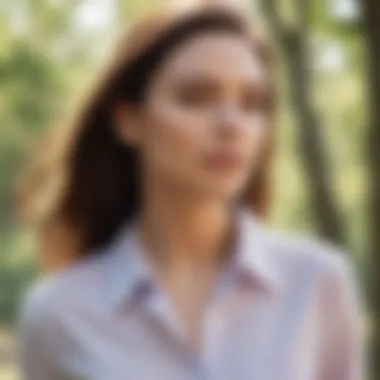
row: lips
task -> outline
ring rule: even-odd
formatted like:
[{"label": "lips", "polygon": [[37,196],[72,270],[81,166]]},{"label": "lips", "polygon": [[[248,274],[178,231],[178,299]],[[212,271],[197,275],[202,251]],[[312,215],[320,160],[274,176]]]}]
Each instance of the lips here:
[{"label": "lips", "polygon": [[242,167],[244,163],[242,156],[238,154],[230,152],[218,152],[220,153],[215,153],[208,155],[205,159],[205,163],[207,167],[213,170],[222,171],[229,171],[236,170]]}]

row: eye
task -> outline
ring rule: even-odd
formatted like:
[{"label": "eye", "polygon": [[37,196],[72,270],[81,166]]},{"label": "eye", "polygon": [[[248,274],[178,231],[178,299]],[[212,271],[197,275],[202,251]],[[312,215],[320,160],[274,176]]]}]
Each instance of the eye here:
[{"label": "eye", "polygon": [[188,85],[181,88],[177,92],[177,98],[179,103],[187,107],[199,107],[209,105],[214,99],[215,95],[213,89],[207,86],[195,84],[193,85]]},{"label": "eye", "polygon": [[266,91],[262,90],[249,90],[242,95],[241,104],[242,109],[247,112],[266,112],[269,106],[269,97]]}]

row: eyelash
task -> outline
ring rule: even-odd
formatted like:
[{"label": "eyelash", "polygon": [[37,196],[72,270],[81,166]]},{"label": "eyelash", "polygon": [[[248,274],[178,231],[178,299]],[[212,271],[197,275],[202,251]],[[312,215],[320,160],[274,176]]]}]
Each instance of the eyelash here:
[{"label": "eyelash", "polygon": [[268,107],[268,100],[266,96],[261,94],[257,96],[256,95],[246,96],[243,102],[244,104],[244,109],[251,111],[265,111]]},{"label": "eyelash", "polygon": [[[183,105],[190,106],[199,106],[206,105],[213,101],[213,95],[206,89],[190,89],[180,92],[178,97],[180,101]],[[244,96],[243,95],[240,105],[243,110],[249,112],[265,111],[268,107],[268,100],[265,94],[249,94]]]},{"label": "eyelash", "polygon": [[179,94],[179,98],[181,103],[185,105],[192,106],[200,105],[208,102],[211,98],[211,97],[207,92],[207,91],[200,89],[193,89],[189,90],[186,90]]}]

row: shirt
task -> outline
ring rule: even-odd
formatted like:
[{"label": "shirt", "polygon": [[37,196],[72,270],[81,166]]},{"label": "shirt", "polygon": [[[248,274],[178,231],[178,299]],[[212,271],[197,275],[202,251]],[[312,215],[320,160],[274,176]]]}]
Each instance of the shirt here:
[{"label": "shirt", "polygon": [[180,326],[163,292],[156,286],[144,261],[136,223],[129,223],[110,244],[94,255],[39,283],[28,294],[21,320],[20,337],[20,353],[22,376],[26,380],[209,380],[362,380],[364,376],[360,326],[362,317],[355,277],[344,252],[332,245],[302,237],[291,236],[267,227],[249,211],[241,211],[238,218],[238,236],[234,254],[218,282],[215,294],[204,317],[202,351],[197,355],[191,352],[182,338]]}]

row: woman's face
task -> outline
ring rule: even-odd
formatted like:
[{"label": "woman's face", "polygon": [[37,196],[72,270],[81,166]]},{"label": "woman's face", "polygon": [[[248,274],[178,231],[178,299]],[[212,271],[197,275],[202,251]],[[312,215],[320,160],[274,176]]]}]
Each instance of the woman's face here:
[{"label": "woman's face", "polygon": [[259,164],[259,155],[264,146],[268,130],[265,107],[267,85],[266,71],[258,57],[254,56],[250,44],[242,37],[225,32],[214,32],[197,36],[185,42],[169,55],[154,75],[147,90],[147,97],[139,112],[138,123],[131,127],[141,152],[144,170],[167,184],[191,193],[207,197],[229,199],[239,194]]}]

